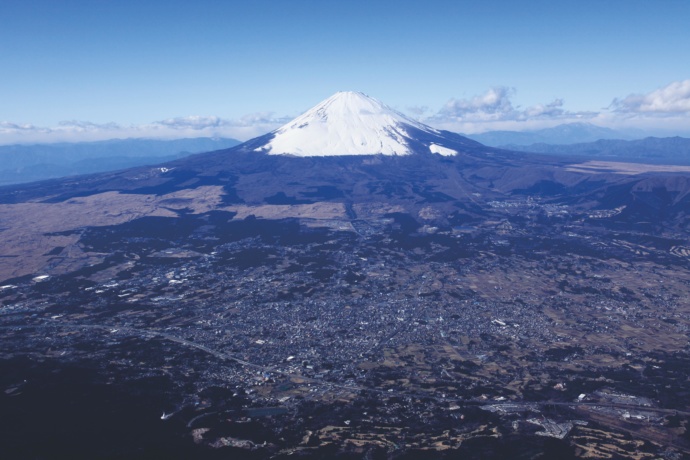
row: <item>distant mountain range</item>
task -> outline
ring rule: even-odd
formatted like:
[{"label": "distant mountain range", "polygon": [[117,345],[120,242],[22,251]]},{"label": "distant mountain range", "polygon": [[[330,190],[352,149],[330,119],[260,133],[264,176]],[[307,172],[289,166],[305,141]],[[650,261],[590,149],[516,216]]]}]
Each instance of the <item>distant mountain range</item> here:
[{"label": "distant mountain range", "polygon": [[567,145],[554,145],[542,143],[525,146],[517,145],[509,145],[504,147],[511,150],[558,155],[579,156],[602,160],[619,161],[624,161],[686,165],[690,165],[690,139],[679,137],[660,138],[649,137],[644,139],[634,140],[619,140],[603,139],[592,142]]},{"label": "distant mountain range", "polygon": [[564,124],[551,128],[529,131],[493,131],[465,136],[486,145],[495,147],[520,146],[525,146],[539,143],[550,144],[570,144],[596,141],[602,139],[621,139],[626,140],[644,138],[643,133],[630,130],[622,131],[598,126],[585,122]]},{"label": "distant mountain range", "polygon": [[[375,100],[357,92],[342,92],[335,95],[277,131],[258,138],[252,143],[254,149],[272,154],[287,152],[298,156],[352,154],[408,155],[418,151],[452,156],[465,147],[479,147],[472,140],[488,146],[517,151],[623,161],[688,165],[690,161],[690,139],[678,137],[668,138],[651,137],[633,140],[640,132],[614,130],[586,123],[572,123],[535,131],[495,131],[462,137],[457,134],[422,126]],[[110,171],[171,161],[193,154],[231,148],[241,143],[237,140],[229,138],[186,138],[173,140],[137,139],[118,139],[90,142],[0,146],[0,185],[16,184],[62,177]],[[330,132],[338,141],[321,142],[323,132]],[[408,139],[407,132],[414,133],[416,140]],[[356,132],[357,136],[349,137],[345,132]]]},{"label": "distant mountain range", "polygon": [[115,139],[95,142],[13,145],[0,146],[0,184],[15,184],[60,177],[108,171],[169,161],[192,154],[228,148],[240,144],[238,140],[227,138],[188,138],[173,140],[135,139]]}]

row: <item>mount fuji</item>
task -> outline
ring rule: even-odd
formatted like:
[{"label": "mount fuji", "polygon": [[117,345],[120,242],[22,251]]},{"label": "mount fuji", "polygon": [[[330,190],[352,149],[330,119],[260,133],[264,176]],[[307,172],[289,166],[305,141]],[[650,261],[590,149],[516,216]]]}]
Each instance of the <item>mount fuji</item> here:
[{"label": "mount fuji", "polygon": [[[52,255],[64,242],[51,235],[83,228],[122,224],[156,216],[189,218],[213,212],[234,213],[236,219],[252,216],[268,219],[308,219],[311,226],[319,223],[375,221],[402,213],[418,224],[442,228],[490,219],[497,204],[519,199],[544,200],[564,206],[576,206],[582,211],[620,209],[615,219],[631,228],[657,222],[670,227],[682,225],[690,205],[690,180],[677,168],[654,174],[615,165],[582,163],[587,160],[563,155],[557,157],[492,148],[454,133],[434,129],[411,119],[380,102],[359,92],[338,92],[279,129],[231,148],[202,153],[158,165],[0,188],[0,218],[14,223],[4,235],[27,235],[15,238],[17,253],[28,254],[28,246],[37,248],[19,264],[14,258],[0,259],[0,279],[14,277],[84,262],[80,260],[55,261]],[[35,222],[39,202],[41,225]],[[151,228],[151,235],[156,235],[160,228]]]},{"label": "mount fuji", "polygon": [[253,150],[273,155],[288,155],[304,157],[313,156],[370,155],[405,155],[431,153],[446,156],[453,156],[470,146],[479,146],[479,143],[450,132],[440,131],[411,119],[389,107],[381,102],[360,92],[344,91],[335,94],[273,132],[260,138],[261,142],[257,145],[252,144]]}]

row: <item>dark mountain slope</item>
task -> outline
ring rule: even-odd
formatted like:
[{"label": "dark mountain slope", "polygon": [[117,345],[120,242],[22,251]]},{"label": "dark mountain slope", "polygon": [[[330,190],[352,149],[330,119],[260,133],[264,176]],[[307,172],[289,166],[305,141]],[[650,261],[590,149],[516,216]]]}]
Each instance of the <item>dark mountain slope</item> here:
[{"label": "dark mountain slope", "polygon": [[505,147],[515,150],[557,155],[578,156],[610,161],[621,161],[640,162],[656,164],[667,164],[690,165],[690,139],[679,137],[663,138],[649,137],[641,140],[599,140],[595,142],[566,145],[557,145],[541,143],[529,145],[513,145]]}]

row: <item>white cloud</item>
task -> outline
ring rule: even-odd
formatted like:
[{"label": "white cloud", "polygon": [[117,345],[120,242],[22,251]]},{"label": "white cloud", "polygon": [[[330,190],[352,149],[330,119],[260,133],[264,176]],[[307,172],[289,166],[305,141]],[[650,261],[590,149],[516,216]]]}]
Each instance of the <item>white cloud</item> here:
[{"label": "white cloud", "polygon": [[87,130],[94,129],[117,129],[121,126],[113,122],[104,124],[99,124],[87,121],[73,120],[68,121],[62,121],[57,124],[60,126],[66,128],[74,128]]},{"label": "white cloud", "polygon": [[572,112],[564,109],[564,99],[557,98],[548,103],[540,103],[523,109],[513,104],[512,99],[516,92],[514,88],[504,87],[492,87],[484,93],[468,99],[451,99],[434,115],[424,121],[438,128],[453,131],[468,133],[474,133],[492,130],[514,130],[537,129],[567,122],[589,120],[597,116],[598,112]]},{"label": "white cloud", "polygon": [[548,103],[539,103],[523,108],[512,102],[517,90],[506,87],[494,87],[479,95],[465,99],[451,99],[435,114],[421,121],[440,129],[469,134],[498,130],[525,131],[552,127],[561,124],[585,121],[600,126],[623,130],[628,129],[642,130],[647,135],[669,136],[673,135],[690,136],[690,79],[671,83],[647,94],[634,94],[613,101],[608,108],[592,111],[571,111],[566,108],[564,100],[559,97]]},{"label": "white cloud", "polygon": [[[519,131],[546,128],[565,123],[586,121],[597,125],[618,129],[634,128],[655,135],[675,135],[690,136],[690,79],[671,83],[647,94],[632,94],[626,97],[614,99],[608,108],[597,111],[568,111],[564,99],[558,98],[546,103],[536,103],[524,108],[512,102],[517,90],[503,86],[493,87],[481,94],[462,99],[452,98],[436,112],[426,106],[408,107],[407,111],[420,121],[439,129],[470,134],[494,130],[512,130]],[[236,119],[226,119],[216,116],[197,116],[175,117],[138,125],[127,125],[74,120],[61,122],[54,127],[42,127],[27,123],[0,121],[0,144],[74,141],[89,141],[128,137],[169,139],[187,137],[229,137],[245,140],[267,133],[288,122],[290,117],[277,117],[273,112],[257,112],[248,114]]]},{"label": "white cloud", "polygon": [[4,121],[0,121],[0,133],[11,132],[32,132],[37,130],[46,129],[44,128],[39,128],[31,124],[21,124]]},{"label": "white cloud", "polygon": [[622,99],[614,99],[610,108],[617,112],[628,113],[639,113],[656,114],[660,115],[669,114],[690,113],[690,78],[688,80],[673,82],[661,88],[646,94],[632,94]]},{"label": "white cloud", "polygon": [[561,116],[566,112],[562,109],[563,103],[563,99],[556,99],[550,103],[546,104],[538,104],[534,106],[530,107],[523,112],[522,116],[526,119],[538,117],[557,117]]},{"label": "white cloud", "polygon": [[253,126],[258,124],[261,125],[282,125],[290,121],[293,117],[275,117],[273,112],[256,112],[249,114],[245,115],[238,120],[234,122],[236,126]]},{"label": "white cloud", "polygon": [[190,116],[186,117],[181,117],[171,118],[153,123],[155,124],[175,129],[183,129],[202,130],[210,128],[216,128],[225,124],[223,120],[216,116]]},{"label": "white cloud", "polygon": [[453,119],[464,119],[485,120],[500,119],[511,116],[516,112],[510,99],[515,92],[515,89],[504,87],[493,87],[481,95],[476,96],[470,99],[450,99],[436,116],[440,118]]},{"label": "white cloud", "polygon": [[60,122],[55,127],[43,127],[0,120],[0,144],[58,142],[75,142],[134,137],[141,138],[223,137],[228,137],[245,140],[270,132],[290,120],[283,118],[275,118],[271,112],[260,112],[246,115],[236,120],[229,120],[214,116],[192,116],[171,118],[138,125],[122,125],[114,122],[101,124],[88,121],[73,120]]}]

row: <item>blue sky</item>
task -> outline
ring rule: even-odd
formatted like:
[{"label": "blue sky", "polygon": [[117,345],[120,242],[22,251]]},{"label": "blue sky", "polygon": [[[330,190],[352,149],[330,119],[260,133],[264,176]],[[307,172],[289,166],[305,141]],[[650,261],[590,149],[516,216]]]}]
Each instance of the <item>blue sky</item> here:
[{"label": "blue sky", "polygon": [[3,0],[0,20],[0,143],[69,140],[89,140],[113,137],[175,137],[223,135],[246,139],[270,130],[339,90],[359,90],[436,127],[467,133],[498,129],[533,129],[578,120],[619,128],[631,127],[658,133],[690,135],[689,0],[528,1],[370,1],[255,0],[251,1]]}]

